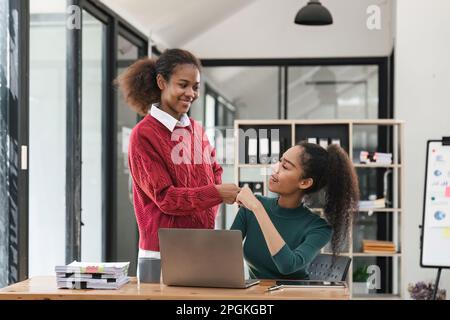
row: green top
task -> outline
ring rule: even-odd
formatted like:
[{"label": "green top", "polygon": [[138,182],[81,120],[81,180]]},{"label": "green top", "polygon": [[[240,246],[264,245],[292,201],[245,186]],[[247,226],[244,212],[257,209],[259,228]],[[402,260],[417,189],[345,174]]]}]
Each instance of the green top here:
[{"label": "green top", "polygon": [[272,257],[256,217],[250,210],[242,207],[239,211],[231,227],[235,230],[241,230],[244,240],[244,256],[248,265],[251,278],[264,279],[308,279],[306,268],[324,246],[330,241],[332,232],[330,225],[323,219],[313,212],[303,204],[296,208],[283,208],[278,205],[278,198],[270,198],[257,196],[258,200],[262,203],[276,229],[277,229],[286,244]]}]

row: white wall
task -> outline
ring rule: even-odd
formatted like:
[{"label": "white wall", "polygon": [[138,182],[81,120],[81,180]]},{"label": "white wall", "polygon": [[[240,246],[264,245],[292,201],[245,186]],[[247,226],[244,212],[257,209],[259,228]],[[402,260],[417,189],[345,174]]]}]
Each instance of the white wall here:
[{"label": "white wall", "polygon": [[[406,121],[405,136],[405,180],[404,227],[405,278],[405,297],[409,297],[406,288],[408,283],[423,280],[434,280],[436,276],[436,269],[420,269],[420,235],[418,227],[421,223],[424,180],[426,139],[439,139],[445,135],[450,136],[450,22],[449,18],[450,6],[450,0],[440,0],[427,1],[419,0],[398,0],[397,9],[395,61],[396,74],[395,79],[395,117]],[[444,270],[441,277],[441,286],[447,289],[447,297],[450,297],[450,271]]]}]

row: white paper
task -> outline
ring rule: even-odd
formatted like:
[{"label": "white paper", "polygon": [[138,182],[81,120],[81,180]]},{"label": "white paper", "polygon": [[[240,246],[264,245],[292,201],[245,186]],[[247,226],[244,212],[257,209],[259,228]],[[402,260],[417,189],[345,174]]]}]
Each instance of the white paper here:
[{"label": "white paper", "polygon": [[248,155],[251,156],[256,156],[257,154],[257,140],[255,139],[249,139]]},{"label": "white paper", "polygon": [[276,140],[272,140],[274,141],[271,141],[271,154],[274,155],[278,155],[280,152],[280,141]]},{"label": "white paper", "polygon": [[319,140],[319,145],[322,147],[326,149],[328,146],[328,139],[323,139],[323,138]]},{"label": "white paper", "polygon": [[315,138],[308,138],[307,141],[308,143],[312,143],[317,144],[317,139]]},{"label": "white paper", "polygon": [[331,144],[335,144],[339,146],[342,145],[340,143],[340,139],[332,139]]},{"label": "white paper", "polygon": [[263,155],[268,155],[269,153],[269,140],[266,138],[261,138],[260,141],[260,154]]}]

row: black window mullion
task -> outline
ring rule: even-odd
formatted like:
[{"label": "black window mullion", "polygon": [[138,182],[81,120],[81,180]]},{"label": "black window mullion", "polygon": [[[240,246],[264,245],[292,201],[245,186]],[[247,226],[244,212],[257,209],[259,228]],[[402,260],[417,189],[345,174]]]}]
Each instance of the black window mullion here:
[{"label": "black window mullion", "polygon": [[[146,52],[148,51],[148,49],[143,47],[146,47],[146,41],[142,38],[132,32],[127,28],[126,28],[124,24],[120,22],[118,22],[118,34],[140,49],[142,48],[142,52]],[[141,49],[138,54],[138,56],[141,52]]]},{"label": "black window mullion", "polygon": [[[21,158],[25,158],[27,163],[26,167],[21,167],[19,171],[19,177],[18,190],[20,190],[18,197],[19,199],[19,229],[18,236],[19,242],[18,259],[18,280],[22,281],[28,278],[28,238],[29,234],[28,207],[29,181],[29,163],[28,159],[29,131],[29,40],[30,14],[29,1],[18,1],[17,6],[18,6],[19,28],[21,29],[18,36],[19,37],[18,56],[19,60],[18,69],[18,93],[19,131],[19,143],[20,149],[19,153]],[[22,152],[26,153],[22,155]]]},{"label": "black window mullion", "polygon": [[97,7],[90,1],[88,1],[84,0],[81,4],[83,10],[85,10],[101,22],[105,24],[109,24],[107,23],[111,20],[110,19],[107,14]]},{"label": "black window mullion", "polygon": [[[81,104],[82,100],[82,60],[82,34],[81,29],[73,28],[74,29],[67,28],[67,51],[66,72],[67,76],[66,89],[67,126],[66,143],[66,263],[81,259],[81,175],[82,143],[81,139],[82,135],[82,108]],[[80,0],[68,0],[67,5],[71,5],[80,6]],[[80,11],[80,25],[82,27],[82,15]]]},{"label": "black window mullion", "polygon": [[103,162],[105,172],[104,179],[104,192],[105,202],[103,215],[104,241],[104,256],[107,261],[114,261],[116,249],[115,246],[116,241],[117,219],[117,211],[115,197],[116,199],[116,160],[116,148],[117,113],[116,109],[117,103],[117,97],[113,82],[117,75],[118,28],[118,24],[116,19],[112,19],[107,32],[108,49],[109,53],[107,57],[107,78],[108,94],[105,106],[104,105],[106,118],[105,120],[106,124],[105,140],[103,144],[104,152],[105,156]]},{"label": "black window mullion", "polygon": [[110,142],[114,134],[112,126],[114,117],[114,110],[110,106],[114,105],[115,98],[113,82],[116,75],[114,65],[116,54],[116,46],[114,38],[114,21],[112,18],[106,21],[106,36],[104,40],[102,55],[104,57],[102,71],[102,82],[104,85],[102,88],[102,113],[104,116],[102,120],[102,154],[101,158],[102,168],[102,180],[101,184],[102,194],[102,210],[101,214],[102,218],[102,261],[106,261],[109,256],[109,249],[108,245],[109,241],[108,235],[110,234],[109,225],[109,220],[108,212],[111,212],[112,198],[112,187],[113,183],[111,178],[113,177],[112,164],[113,155],[111,149],[112,145]]},{"label": "black window mullion", "polygon": [[278,66],[278,85],[277,89],[278,97],[278,119],[282,119],[282,90],[283,86],[282,81],[282,67],[280,66]]},{"label": "black window mullion", "polygon": [[288,79],[288,66],[286,66],[282,69],[284,69],[284,119],[288,119]]}]

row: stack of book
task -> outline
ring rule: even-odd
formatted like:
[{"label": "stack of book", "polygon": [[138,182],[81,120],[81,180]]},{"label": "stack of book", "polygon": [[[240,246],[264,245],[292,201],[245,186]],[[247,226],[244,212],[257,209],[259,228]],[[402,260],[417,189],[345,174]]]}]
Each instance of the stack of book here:
[{"label": "stack of book", "polygon": [[57,278],[57,288],[80,289],[118,289],[129,281],[128,274],[129,262],[115,263],[90,263],[74,261],[68,265],[56,266],[55,270]]},{"label": "stack of book", "polygon": [[388,241],[368,240],[363,240],[363,252],[366,253],[395,253],[396,251],[395,244],[392,242]]},{"label": "stack of book", "polygon": [[378,164],[383,164],[387,165],[392,164],[392,153],[371,152],[365,151],[361,151],[360,154],[360,162],[362,163],[369,164],[373,163]]},{"label": "stack of book", "polygon": [[375,163],[380,164],[392,164],[392,153],[385,153],[375,152],[373,156],[373,159]]},{"label": "stack of book", "polygon": [[381,199],[371,200],[363,200],[359,201],[359,209],[370,209],[385,208],[386,206],[386,202],[385,198],[379,198]]}]

